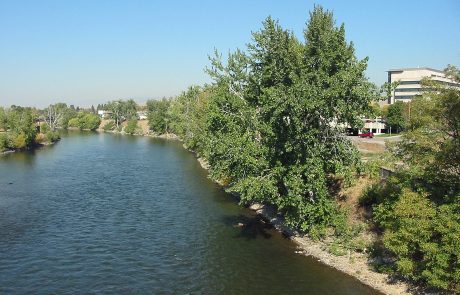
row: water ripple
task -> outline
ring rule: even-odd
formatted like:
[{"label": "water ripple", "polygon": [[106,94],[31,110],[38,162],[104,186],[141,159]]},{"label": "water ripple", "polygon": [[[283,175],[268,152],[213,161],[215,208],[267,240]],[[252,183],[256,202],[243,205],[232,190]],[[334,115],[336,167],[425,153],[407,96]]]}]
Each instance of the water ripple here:
[{"label": "water ripple", "polygon": [[[191,154],[183,150],[179,143],[142,138],[83,133],[67,136],[56,146],[36,152],[0,157],[0,294],[184,294],[373,294],[373,292],[352,279],[310,260],[294,255],[294,245],[272,230],[264,227],[247,211],[239,206],[218,187],[207,179],[205,174]],[[239,222],[246,224],[244,228],[234,227]]]}]

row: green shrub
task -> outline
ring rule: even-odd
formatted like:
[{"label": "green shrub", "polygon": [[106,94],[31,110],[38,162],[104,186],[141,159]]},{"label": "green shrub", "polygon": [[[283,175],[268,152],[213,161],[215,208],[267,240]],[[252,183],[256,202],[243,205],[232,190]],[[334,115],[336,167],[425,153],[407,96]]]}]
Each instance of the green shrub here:
[{"label": "green shrub", "polygon": [[49,125],[46,123],[41,123],[40,126],[40,133],[46,134],[50,129]]},{"label": "green shrub", "polygon": [[73,118],[68,121],[68,126],[71,127],[76,128],[80,128],[80,123],[78,118]]},{"label": "green shrub", "polygon": [[3,151],[7,150],[9,147],[7,135],[6,133],[0,133],[0,152]]},{"label": "green shrub", "polygon": [[94,114],[88,113],[86,114],[85,114],[81,120],[80,127],[82,129],[95,130],[99,127],[101,120],[99,116]]},{"label": "green shrub", "polygon": [[18,133],[20,134],[16,134],[12,135],[12,139],[13,147],[17,149],[21,149],[26,147],[27,145],[26,138],[24,134],[22,133]]},{"label": "green shrub", "polygon": [[50,142],[54,142],[60,139],[59,133],[57,132],[48,131],[45,136],[47,141]]},{"label": "green shrub", "polygon": [[110,131],[114,129],[115,128],[115,124],[114,121],[110,121],[106,123],[103,128],[104,131]]},{"label": "green shrub", "polygon": [[100,124],[101,121],[99,117],[100,116],[90,113],[79,112],[76,118],[73,118],[69,120],[68,125],[70,127],[75,127],[80,129],[81,130],[94,130],[98,128]]},{"label": "green shrub", "polygon": [[35,138],[35,143],[40,144],[46,141],[46,138],[45,134],[41,133],[38,133]]},{"label": "green shrub", "polygon": [[136,133],[137,129],[137,120],[129,120],[125,128],[124,129],[125,132],[129,134],[132,134]]},{"label": "green shrub", "polygon": [[336,256],[343,256],[347,254],[347,249],[346,249],[340,244],[335,242],[330,245],[329,250],[330,253]]}]

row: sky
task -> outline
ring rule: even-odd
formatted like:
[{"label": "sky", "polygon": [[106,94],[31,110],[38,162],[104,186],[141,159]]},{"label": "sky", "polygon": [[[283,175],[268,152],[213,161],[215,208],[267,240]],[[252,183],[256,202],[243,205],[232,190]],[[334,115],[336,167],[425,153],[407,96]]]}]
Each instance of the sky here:
[{"label": "sky", "polygon": [[270,15],[286,29],[292,30],[299,39],[303,40],[303,31],[311,11],[316,3],[333,12],[337,25],[345,23],[346,39],[354,43],[358,59],[369,57],[367,75],[371,81],[379,85],[386,81],[388,69],[407,67],[429,67],[442,70],[448,64],[460,66],[460,0],[387,1],[298,1],[283,0],[182,1],[176,0],[162,1],[118,0],[47,1],[0,0],[0,106],[16,105],[44,107],[51,103],[60,102],[86,107],[116,99],[133,99],[141,103],[147,100],[177,95],[192,85],[201,85],[211,81],[204,71],[208,63],[208,56],[216,49],[225,55],[238,48],[245,49],[246,44],[251,42],[251,33],[260,29],[262,21]]}]

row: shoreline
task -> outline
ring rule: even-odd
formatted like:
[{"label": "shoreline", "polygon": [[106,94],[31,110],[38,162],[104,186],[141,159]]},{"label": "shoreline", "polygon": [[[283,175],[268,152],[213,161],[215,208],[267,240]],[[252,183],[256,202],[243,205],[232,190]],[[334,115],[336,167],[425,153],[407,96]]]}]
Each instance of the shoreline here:
[{"label": "shoreline", "polygon": [[[344,256],[337,256],[332,254],[327,251],[328,245],[321,241],[314,241],[306,236],[301,235],[296,231],[285,225],[283,218],[279,217],[271,207],[263,204],[253,203],[248,208],[260,216],[270,224],[279,232],[284,235],[296,244],[298,248],[297,254],[315,258],[319,262],[325,265],[350,276],[361,282],[363,284],[381,293],[391,295],[408,295],[418,293],[416,288],[402,281],[392,282],[390,277],[386,274],[377,272],[372,269],[368,262],[370,258],[365,253],[351,252]],[[135,136],[140,136],[172,140],[183,141],[176,135],[171,133],[159,135],[150,133],[144,133],[140,134],[132,134]],[[183,145],[183,148],[193,153],[196,159],[202,168],[208,171],[210,167],[207,161]],[[127,133],[115,131],[106,131],[97,129],[97,131],[116,134],[128,135]],[[223,188],[222,183],[214,181]]]},{"label": "shoreline", "polygon": [[368,263],[369,258],[366,254],[348,251],[348,255],[338,256],[329,253],[327,249],[329,246],[325,243],[321,241],[314,241],[308,237],[301,234],[285,225],[283,219],[277,216],[271,207],[256,203],[248,207],[260,215],[276,229],[287,237],[297,245],[298,249],[297,254],[312,257],[326,266],[333,268],[356,279],[365,285],[385,294],[397,295],[402,294],[411,294],[409,285],[400,281],[391,283],[388,275],[374,271],[370,267]]},{"label": "shoreline", "polygon": [[[350,252],[345,256],[337,256],[332,254],[327,251],[328,245],[321,241],[314,241],[306,236],[301,235],[296,231],[286,225],[281,217],[277,216],[273,208],[259,203],[254,203],[247,208],[261,216],[279,232],[284,235],[296,244],[298,248],[297,254],[313,257],[323,264],[348,275],[356,279],[365,285],[381,293],[391,295],[406,295],[417,293],[409,291],[414,289],[408,284],[402,281],[392,282],[388,275],[383,273],[379,273],[371,269],[371,267],[368,262],[370,258],[365,253]],[[210,166],[204,158],[199,157],[195,154],[200,166],[208,172]],[[216,183],[222,186],[218,181]]]},{"label": "shoreline", "polygon": [[59,139],[53,142],[49,142],[36,144],[35,145],[28,148],[17,149],[1,151],[0,154],[0,156],[3,156],[8,154],[17,153],[15,152],[29,151],[42,148],[46,146],[48,146],[53,145],[59,141],[61,140]]}]

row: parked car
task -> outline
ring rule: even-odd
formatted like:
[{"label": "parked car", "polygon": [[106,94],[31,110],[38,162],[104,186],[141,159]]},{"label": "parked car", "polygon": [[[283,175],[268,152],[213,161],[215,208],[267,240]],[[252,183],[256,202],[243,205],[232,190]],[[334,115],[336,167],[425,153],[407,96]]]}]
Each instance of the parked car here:
[{"label": "parked car", "polygon": [[373,138],[374,136],[375,135],[371,132],[365,132],[367,133],[363,133],[359,134],[359,137],[362,138]]}]

